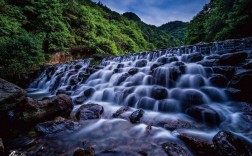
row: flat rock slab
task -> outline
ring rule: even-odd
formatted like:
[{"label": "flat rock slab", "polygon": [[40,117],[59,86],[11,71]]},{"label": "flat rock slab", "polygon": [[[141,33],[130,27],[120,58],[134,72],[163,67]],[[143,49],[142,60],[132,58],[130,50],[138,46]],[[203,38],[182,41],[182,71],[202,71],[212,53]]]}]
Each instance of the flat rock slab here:
[{"label": "flat rock slab", "polygon": [[16,104],[21,102],[22,101],[26,98],[26,91],[19,87],[7,81],[0,78],[0,112],[9,110],[15,107]]}]

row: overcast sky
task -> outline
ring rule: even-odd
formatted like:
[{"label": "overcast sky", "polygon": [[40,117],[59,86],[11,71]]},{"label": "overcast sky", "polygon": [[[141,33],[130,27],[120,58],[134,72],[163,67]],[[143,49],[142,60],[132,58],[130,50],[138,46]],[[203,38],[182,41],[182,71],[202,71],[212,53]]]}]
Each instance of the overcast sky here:
[{"label": "overcast sky", "polygon": [[120,13],[129,12],[133,12],[137,14],[145,23],[152,24],[158,26],[168,22],[168,21],[172,21],[179,20],[188,22],[189,21],[202,9],[204,5],[210,1],[211,0],[92,0],[95,2],[99,2],[99,1],[108,7],[112,10]]}]

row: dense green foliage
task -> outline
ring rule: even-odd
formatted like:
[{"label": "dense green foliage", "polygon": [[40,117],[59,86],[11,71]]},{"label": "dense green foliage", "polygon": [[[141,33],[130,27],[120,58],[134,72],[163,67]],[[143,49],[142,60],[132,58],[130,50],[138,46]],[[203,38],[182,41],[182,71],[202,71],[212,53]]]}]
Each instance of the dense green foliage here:
[{"label": "dense green foliage", "polygon": [[45,56],[50,56],[51,53],[59,51],[65,51],[70,48],[82,46],[88,49],[95,49],[96,53],[102,53],[116,55],[165,48],[180,45],[179,41],[167,33],[159,30],[155,26],[151,26],[144,23],[137,16],[133,16],[130,20],[126,16],[131,16],[131,13],[127,13],[123,16],[117,13],[112,11],[108,8],[100,3],[95,3],[90,0],[4,0],[0,0],[0,47],[1,53],[0,68],[7,70],[11,69],[16,72],[23,72],[23,69],[28,69],[35,68],[45,62]]},{"label": "dense green foliage", "polygon": [[180,21],[171,21],[173,22],[169,22],[160,26],[159,29],[164,31],[170,34],[176,38],[183,42],[185,41],[185,34],[187,29],[187,25],[188,23]]},{"label": "dense green foliage", "polygon": [[186,36],[187,43],[191,44],[196,43],[202,41],[206,41],[223,40],[233,38],[240,38],[250,36],[252,36],[252,30],[251,32],[252,24],[252,0],[211,0],[211,2],[205,6],[201,12],[197,14],[194,18],[189,24]]}]

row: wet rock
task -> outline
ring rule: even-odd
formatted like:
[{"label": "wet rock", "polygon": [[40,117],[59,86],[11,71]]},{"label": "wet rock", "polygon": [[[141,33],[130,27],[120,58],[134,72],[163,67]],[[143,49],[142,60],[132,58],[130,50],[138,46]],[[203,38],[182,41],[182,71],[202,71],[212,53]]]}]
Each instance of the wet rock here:
[{"label": "wet rock", "polygon": [[200,121],[205,122],[209,124],[217,125],[219,124],[221,120],[219,115],[218,112],[213,109],[207,105],[202,105],[198,106],[194,106],[187,109],[186,112],[187,114],[195,118]]},{"label": "wet rock", "polygon": [[164,128],[172,131],[178,129],[188,129],[195,128],[195,126],[190,123],[191,122],[180,120],[172,120],[170,121],[165,124],[164,123]]},{"label": "wet rock", "polygon": [[220,55],[216,54],[212,54],[212,55],[206,57],[206,59],[210,60],[213,59],[220,59]]},{"label": "wet rock", "polygon": [[16,121],[22,123],[32,124],[52,119],[58,116],[67,117],[69,116],[72,110],[73,106],[71,98],[69,96],[62,94],[58,94],[57,96],[50,98],[45,99],[40,101],[31,99],[32,98],[26,98],[22,103],[18,104],[16,110],[15,108],[14,116]]},{"label": "wet rock", "polygon": [[138,67],[145,67],[147,64],[147,60],[140,60],[136,62],[135,66]]},{"label": "wet rock", "polygon": [[214,66],[213,69],[214,73],[219,74],[226,76],[227,79],[231,79],[233,76],[235,72],[235,68],[230,66]]},{"label": "wet rock", "polygon": [[169,156],[190,156],[189,152],[188,154],[187,152],[184,148],[174,143],[164,143],[163,145],[162,143],[162,147],[167,154]]},{"label": "wet rock", "polygon": [[17,104],[24,100],[25,100],[26,96],[26,92],[22,89],[15,85],[7,81],[0,78],[0,112],[5,111],[7,111],[14,108]]},{"label": "wet rock", "polygon": [[209,80],[211,83],[213,85],[217,87],[222,87],[223,88],[227,86],[227,82],[228,82],[227,78],[223,75],[219,74],[213,74],[209,79]]},{"label": "wet rock", "polygon": [[122,107],[116,111],[116,112],[112,114],[112,117],[115,118],[119,117],[121,114],[129,110],[129,107],[128,106],[124,106]]},{"label": "wet rock", "polygon": [[147,110],[153,110],[156,100],[153,99],[148,97],[143,97],[139,102],[137,107],[140,108]]},{"label": "wet rock", "polygon": [[78,83],[78,79],[75,77],[74,77],[70,79],[70,85],[76,85]]},{"label": "wet rock", "polygon": [[129,74],[127,73],[125,73],[121,75],[118,80],[116,84],[117,85],[119,85],[126,80],[129,76]]},{"label": "wet rock", "polygon": [[42,135],[46,135],[56,133],[62,132],[62,131],[66,132],[70,132],[78,129],[80,125],[76,122],[72,122],[74,121],[67,120],[61,117],[57,117],[54,121],[48,121],[41,123],[37,124],[35,127],[36,132],[37,132]]},{"label": "wet rock", "polygon": [[118,63],[117,68],[123,68],[124,66],[124,64],[119,64]]},{"label": "wet rock", "polygon": [[59,89],[58,91],[57,89],[56,95],[61,94],[67,94],[67,91],[63,89]]},{"label": "wet rock", "polygon": [[252,146],[244,139],[230,132],[226,131],[220,131],[213,137],[213,141],[212,139],[215,148],[220,156],[248,156],[252,155]]},{"label": "wet rock", "polygon": [[182,59],[183,62],[185,62],[189,63],[201,61],[203,58],[202,54],[197,52],[198,53],[187,54],[189,55],[183,55],[181,59]]},{"label": "wet rock", "polygon": [[167,88],[156,86],[154,86],[151,91],[151,97],[155,99],[159,100],[167,98],[168,94],[167,90],[165,89]]},{"label": "wet rock", "polygon": [[244,65],[243,64],[243,68],[248,69],[252,69],[252,61],[249,62]]},{"label": "wet rock", "polygon": [[220,90],[217,89],[219,88],[211,87],[201,87],[201,89],[200,89],[204,94],[208,96],[209,100],[213,101],[214,102],[220,102],[220,103],[225,101],[225,97],[224,96]]},{"label": "wet rock", "polygon": [[84,90],[82,94],[83,95],[79,95],[81,96],[75,98],[74,102],[78,104],[82,104],[84,102],[90,97],[94,94],[95,90],[94,88],[89,88],[85,90]]},{"label": "wet rock", "polygon": [[74,151],[73,156],[95,156],[95,149],[91,147],[87,147],[89,148],[79,148]]},{"label": "wet rock", "polygon": [[151,71],[159,67],[160,66],[165,65],[162,63],[154,63],[150,68]]},{"label": "wet rock", "polygon": [[81,66],[83,65],[77,64],[77,66],[76,64],[74,68],[77,70],[78,70],[83,67]]},{"label": "wet rock", "polygon": [[227,96],[232,100],[238,100],[243,99],[243,96],[240,90],[239,89],[231,88],[227,88],[224,90]]},{"label": "wet rock", "polygon": [[235,53],[230,53],[221,55],[220,59],[220,63],[223,65],[237,65],[243,62],[248,56],[249,55],[245,52],[237,52]]},{"label": "wet rock", "polygon": [[184,133],[180,133],[179,136],[180,139],[191,149],[192,153],[198,156],[212,156],[216,155],[216,153],[212,144],[211,145],[208,141],[198,137],[199,136],[194,136],[190,134]]},{"label": "wet rock", "polygon": [[76,118],[79,120],[84,120],[97,119],[101,118],[101,116],[104,110],[102,106],[97,104],[84,104],[86,105],[82,105],[78,110],[76,113]]},{"label": "wet rock", "polygon": [[136,68],[132,68],[127,72],[131,75],[135,75],[138,71],[138,69]]},{"label": "wet rock", "polygon": [[1,155],[4,154],[4,147],[3,142],[1,137],[0,140],[0,153]]},{"label": "wet rock", "polygon": [[141,118],[142,118],[142,117],[144,113],[145,112],[141,109],[139,110],[137,110],[132,113],[129,118],[132,123],[139,123]]},{"label": "wet rock", "polygon": [[235,75],[228,84],[228,87],[237,89],[241,91],[241,93],[239,99],[240,100],[252,103],[252,97],[251,95],[252,91],[252,87],[249,85],[247,84],[252,84],[252,70],[247,70],[249,71],[242,72]]},{"label": "wet rock", "polygon": [[216,66],[220,64],[219,61],[219,59],[205,59],[207,60],[203,60],[198,62],[197,63],[203,66],[209,67]]},{"label": "wet rock", "polygon": [[196,105],[200,105],[205,103],[204,97],[202,93],[196,90],[190,89],[184,91],[183,92],[179,98],[180,100],[181,98],[182,109],[185,110],[185,109],[190,107],[191,106]]},{"label": "wet rock", "polygon": [[170,56],[172,57],[161,57],[157,59],[157,62],[160,63],[165,64],[173,62],[178,61],[178,58],[174,56]]}]

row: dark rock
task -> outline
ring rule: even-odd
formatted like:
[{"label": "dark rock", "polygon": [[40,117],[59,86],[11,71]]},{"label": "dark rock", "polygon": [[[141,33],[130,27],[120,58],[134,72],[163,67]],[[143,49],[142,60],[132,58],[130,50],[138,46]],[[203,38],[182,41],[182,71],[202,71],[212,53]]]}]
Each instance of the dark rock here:
[{"label": "dark rock", "polygon": [[208,143],[208,141],[198,137],[199,136],[195,136],[185,133],[180,133],[179,136],[180,139],[191,149],[192,153],[198,156],[212,156],[216,155],[216,153],[212,144]]},{"label": "dark rock", "polygon": [[22,101],[25,100],[26,96],[26,92],[22,89],[15,85],[0,78],[0,112],[4,111],[8,111],[9,110],[15,108],[16,105]]},{"label": "dark rock", "polygon": [[189,55],[183,55],[181,59],[182,59],[183,62],[187,62],[188,63],[201,61],[203,58],[202,54],[197,52],[198,53],[187,54]]},{"label": "dark rock", "polygon": [[141,108],[147,110],[153,110],[156,100],[153,99],[148,97],[143,97],[143,99],[142,97],[140,101],[139,99],[138,106],[136,107]]},{"label": "dark rock", "polygon": [[4,153],[4,147],[3,142],[1,137],[0,140],[0,155],[3,155]]},{"label": "dark rock", "polygon": [[77,71],[78,70],[83,67],[81,66],[83,65],[78,64],[74,67]]},{"label": "dark rock", "polygon": [[214,66],[213,69],[214,73],[220,74],[226,76],[227,79],[231,79],[233,76],[235,72],[235,68],[230,66]]},{"label": "dark rock", "polygon": [[126,80],[129,76],[129,74],[127,73],[125,73],[121,75],[118,80],[116,84],[117,85],[119,85]]},{"label": "dark rock", "polygon": [[79,148],[74,151],[73,156],[95,156],[95,149],[91,147],[87,147],[89,148]]},{"label": "dark rock", "polygon": [[212,85],[219,87],[223,87],[223,88],[227,86],[227,82],[228,82],[227,78],[223,75],[219,74],[214,74],[209,78],[209,82],[210,81]]},{"label": "dark rock", "polygon": [[155,99],[159,100],[167,98],[168,94],[167,89],[163,87],[155,86],[154,86],[151,91],[151,97]]},{"label": "dark rock", "polygon": [[178,129],[189,129],[194,128],[196,127],[189,122],[181,120],[172,120],[168,122],[164,125],[164,128],[172,131]]},{"label": "dark rock", "polygon": [[202,60],[198,62],[197,63],[203,66],[209,67],[216,66],[220,64],[218,59],[205,59],[207,60]]},{"label": "dark rock", "polygon": [[161,145],[163,146],[162,147],[167,154],[169,156],[190,156],[190,154],[186,152],[186,150],[182,147],[174,143],[165,143]]},{"label": "dark rock", "polygon": [[145,67],[147,64],[147,60],[140,60],[138,61],[137,61],[135,66],[138,67]]},{"label": "dark rock", "polygon": [[78,83],[78,79],[75,77],[74,77],[70,79],[70,85],[76,85]]},{"label": "dark rock", "polygon": [[123,113],[129,110],[129,108],[130,107],[124,106],[119,109],[114,113],[112,115],[113,118],[117,118],[118,117]]},{"label": "dark rock", "polygon": [[244,65],[243,64],[243,68],[248,69],[252,69],[252,61],[249,62]]},{"label": "dark rock", "polygon": [[78,104],[82,104],[84,102],[90,97],[94,94],[95,90],[94,88],[89,88],[85,90],[84,90],[82,95],[79,96],[75,98],[74,102]]},{"label": "dark rock", "polygon": [[180,97],[181,102],[182,106],[182,109],[185,110],[185,109],[190,107],[194,105],[200,105],[205,103],[204,97],[202,93],[196,90],[189,89],[184,91],[183,92]]},{"label": "dark rock", "polygon": [[132,68],[127,72],[131,75],[135,75],[138,71],[138,69],[136,68]]},{"label": "dark rock", "polygon": [[159,67],[160,66],[165,65],[162,63],[154,63],[150,68],[151,71]]},{"label": "dark rock", "polygon": [[252,70],[247,70],[249,71],[242,72],[235,75],[228,84],[228,87],[237,89],[241,91],[240,97],[239,98],[240,100],[252,103],[252,97],[251,95],[252,91],[252,87],[249,85],[247,84],[252,84]]},{"label": "dark rock", "polygon": [[124,64],[119,64],[118,63],[117,68],[123,68],[124,66]]},{"label": "dark rock", "polygon": [[58,94],[57,96],[40,101],[34,100],[30,98],[26,98],[22,103],[18,104],[16,109],[15,110],[14,115],[16,120],[21,123],[27,123],[32,124],[52,119],[58,116],[67,117],[69,116],[72,110],[73,106],[71,98],[69,96],[62,94]]},{"label": "dark rock", "polygon": [[38,133],[44,135],[52,134],[54,133],[58,133],[63,131],[66,132],[70,132],[78,129],[80,125],[76,122],[75,122],[68,120],[65,119],[61,117],[59,117],[54,120],[55,121],[48,121],[41,123],[37,124],[35,128]]},{"label": "dark rock", "polygon": [[86,105],[82,105],[78,110],[76,113],[76,118],[79,120],[84,120],[97,119],[101,118],[101,116],[104,110],[103,107],[97,104],[84,104]]},{"label": "dark rock", "polygon": [[221,55],[220,59],[220,63],[223,65],[237,65],[243,62],[248,56],[249,55],[245,52],[235,52],[237,53],[233,53],[225,54]]},{"label": "dark rock", "polygon": [[186,112],[187,114],[197,119],[197,120],[205,122],[209,124],[217,125],[219,124],[221,120],[219,115],[218,112],[213,109],[207,105],[202,105],[198,106],[194,106],[187,109]]},{"label": "dark rock", "polygon": [[250,143],[249,143],[244,139],[230,132],[226,131],[220,131],[213,137],[213,141],[212,139],[215,148],[220,156],[251,156],[252,154],[252,147]]},{"label": "dark rock", "polygon": [[145,112],[141,109],[139,110],[137,110],[132,113],[129,118],[132,123],[139,123],[141,118],[142,118],[142,117],[144,113]]},{"label": "dark rock", "polygon": [[212,54],[212,55],[206,57],[206,59],[210,59],[208,60],[215,59],[220,59],[220,55],[216,54]]},{"label": "dark rock", "polygon": [[239,89],[231,88],[227,88],[224,90],[227,96],[232,100],[238,100],[242,99],[243,96],[240,90]]},{"label": "dark rock", "polygon": [[60,89],[58,91],[57,89],[56,95],[61,94],[67,94],[66,90]]}]

